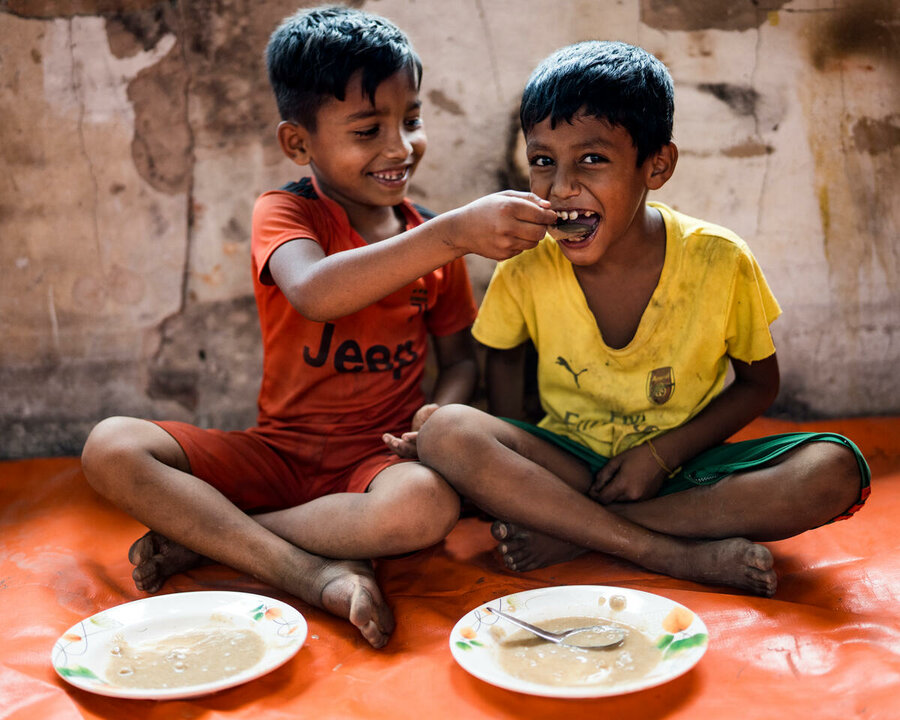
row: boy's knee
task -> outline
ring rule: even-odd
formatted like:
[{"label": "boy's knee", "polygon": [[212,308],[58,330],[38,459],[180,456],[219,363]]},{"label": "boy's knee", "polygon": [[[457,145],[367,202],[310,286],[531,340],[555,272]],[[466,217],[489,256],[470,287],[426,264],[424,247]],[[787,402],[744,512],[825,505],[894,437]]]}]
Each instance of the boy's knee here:
[{"label": "boy's knee", "polygon": [[144,421],[126,417],[110,417],[97,424],[90,433],[85,443],[81,456],[82,469],[89,484],[95,489],[102,493],[113,477],[121,474],[109,472],[114,468],[121,471],[141,450],[134,440],[135,427]]},{"label": "boy's knee", "polygon": [[845,445],[833,442],[820,442],[814,444],[818,452],[818,460],[820,464],[818,475],[821,480],[819,490],[824,499],[835,507],[838,512],[842,512],[856,502],[860,493],[862,480],[858,461],[853,450]]},{"label": "boy's knee", "polygon": [[419,470],[404,483],[404,503],[406,511],[392,513],[393,520],[391,534],[403,548],[401,551],[420,549],[434,544],[444,539],[458,521],[460,510],[459,496],[443,479],[432,470],[420,465]]},{"label": "boy's knee", "polygon": [[83,469],[90,482],[108,462],[114,451],[114,446],[121,434],[119,430],[123,418],[111,417],[103,420],[96,425],[89,434],[82,451],[81,458]]},{"label": "boy's knee", "polygon": [[420,430],[417,440],[417,448],[421,458],[433,457],[447,449],[458,452],[461,443],[465,438],[466,433],[470,431],[477,415],[480,411],[465,405],[457,404],[449,404],[439,408],[429,417]]}]

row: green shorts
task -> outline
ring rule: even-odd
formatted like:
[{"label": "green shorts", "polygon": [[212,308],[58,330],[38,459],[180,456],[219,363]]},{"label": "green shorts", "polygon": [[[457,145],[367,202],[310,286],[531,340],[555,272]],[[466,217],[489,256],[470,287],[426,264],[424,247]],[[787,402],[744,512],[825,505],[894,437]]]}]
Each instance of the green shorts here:
[{"label": "green shorts", "polygon": [[[854,504],[830,522],[849,518],[863,505],[870,493],[871,474],[867,462],[855,444],[844,436],[833,433],[798,432],[774,435],[762,438],[718,445],[694,457],[664,482],[657,496],[662,496],[700,486],[713,484],[731,474],[748,471],[771,462],[785,453],[807,442],[832,442],[844,445],[854,452],[859,468],[861,479],[860,495]],[[608,462],[608,458],[596,453],[572,439],[524,422],[503,418],[507,422],[521,428],[538,437],[566,451],[586,464],[593,476]]]}]

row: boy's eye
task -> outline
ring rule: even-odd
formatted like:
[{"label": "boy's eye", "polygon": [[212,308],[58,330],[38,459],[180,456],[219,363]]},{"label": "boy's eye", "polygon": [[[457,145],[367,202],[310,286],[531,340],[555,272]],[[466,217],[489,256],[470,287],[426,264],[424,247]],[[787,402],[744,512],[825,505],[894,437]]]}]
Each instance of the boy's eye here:
[{"label": "boy's eye", "polygon": [[552,159],[547,156],[532,156],[528,161],[530,166],[541,167],[546,167],[552,165],[553,163]]},{"label": "boy's eye", "polygon": [[353,131],[356,136],[363,137],[372,137],[377,134],[378,130],[378,125],[372,127]]},{"label": "boy's eye", "polygon": [[408,129],[417,129],[422,127],[423,123],[421,117],[417,116],[416,117],[408,118],[405,122]]},{"label": "boy's eye", "polygon": [[608,158],[603,155],[595,153],[589,153],[583,157],[582,161],[588,164],[597,164],[602,163],[609,162]]}]

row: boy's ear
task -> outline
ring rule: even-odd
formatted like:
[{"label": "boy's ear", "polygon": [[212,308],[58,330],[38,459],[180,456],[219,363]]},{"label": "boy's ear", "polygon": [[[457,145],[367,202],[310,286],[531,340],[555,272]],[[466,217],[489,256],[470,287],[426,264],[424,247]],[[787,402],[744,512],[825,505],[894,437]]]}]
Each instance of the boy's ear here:
[{"label": "boy's ear", "polygon": [[306,165],[310,163],[309,150],[309,132],[304,126],[288,121],[281,121],[277,127],[276,133],[279,144],[282,150],[287,157],[299,165]]},{"label": "boy's ear", "polygon": [[650,157],[647,161],[647,187],[651,190],[657,190],[661,188],[673,174],[678,158],[678,152],[677,147],[674,142],[669,142]]}]

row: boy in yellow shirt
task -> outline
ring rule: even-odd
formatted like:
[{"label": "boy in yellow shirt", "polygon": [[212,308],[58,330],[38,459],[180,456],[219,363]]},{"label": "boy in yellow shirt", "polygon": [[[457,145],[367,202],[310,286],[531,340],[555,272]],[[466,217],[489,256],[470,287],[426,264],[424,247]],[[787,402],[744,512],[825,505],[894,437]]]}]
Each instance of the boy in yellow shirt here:
[{"label": "boy in yellow shirt", "polygon": [[[498,265],[473,328],[475,338],[488,347],[487,376],[490,411],[506,420],[460,405],[446,405],[428,419],[418,436],[419,457],[465,496],[498,519],[492,528],[507,566],[524,571],[571,558],[588,550],[607,552],[659,572],[700,582],[727,585],[770,597],[777,587],[771,552],[754,541],[779,540],[853,513],[869,494],[869,470],[859,451],[845,437],[827,433],[796,433],[729,445],[724,441],[764,411],[778,395],[779,372],[769,325],[781,311],[747,245],[735,233],[647,201],[648,191],[661,188],[674,172],[678,151],[672,140],[673,83],[664,65],[646,51],[622,43],[583,42],[558,51],[536,68],[523,94],[521,113],[533,193],[549,201],[559,220],[538,247]],[[536,427],[522,422],[522,361],[528,340],[538,349],[538,386],[544,417]],[[734,381],[724,388],[728,365],[734,370]]]}]

